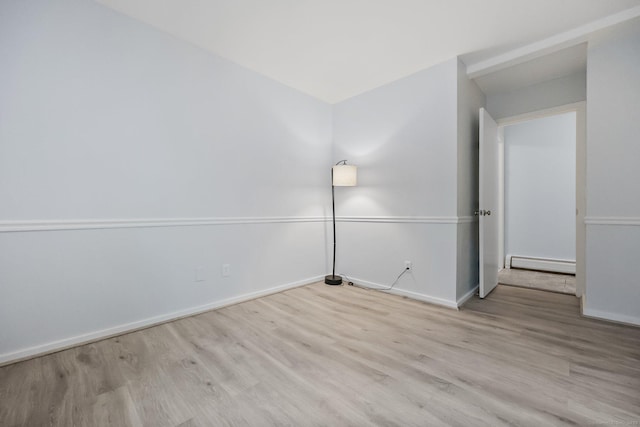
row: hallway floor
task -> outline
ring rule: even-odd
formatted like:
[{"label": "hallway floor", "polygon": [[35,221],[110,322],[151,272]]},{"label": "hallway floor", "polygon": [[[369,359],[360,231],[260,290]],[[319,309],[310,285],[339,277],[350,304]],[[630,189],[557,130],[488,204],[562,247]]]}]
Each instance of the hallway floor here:
[{"label": "hallway floor", "polygon": [[561,274],[512,268],[512,269],[501,269],[498,276],[498,282],[501,284],[548,291],[572,295],[576,295],[576,280],[574,275]]}]

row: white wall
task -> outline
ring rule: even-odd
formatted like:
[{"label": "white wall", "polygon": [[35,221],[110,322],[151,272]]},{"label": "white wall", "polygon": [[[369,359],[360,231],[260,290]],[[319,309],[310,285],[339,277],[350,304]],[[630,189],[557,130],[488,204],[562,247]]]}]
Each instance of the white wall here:
[{"label": "white wall", "polygon": [[484,99],[475,85],[467,80],[461,61],[454,59],[340,103],[334,106],[334,160],[346,159],[359,166],[358,187],[337,189],[338,241],[337,272],[346,274],[357,282],[376,287],[388,287],[403,269],[405,259],[413,262],[413,270],[401,278],[394,289],[401,294],[454,307],[458,298],[477,285],[477,228],[472,217],[474,198],[477,204],[476,164],[477,160],[477,113]]},{"label": "white wall", "polygon": [[505,253],[510,255],[575,261],[576,253],[576,196],[576,112],[571,112],[508,125],[504,127],[505,209]]},{"label": "white wall", "polygon": [[573,74],[511,91],[488,95],[486,101],[487,109],[495,120],[504,118],[579,102],[586,100],[586,72],[578,72]]},{"label": "white wall", "polygon": [[[281,286],[303,283],[327,272],[326,227],[324,216],[331,200],[326,178],[331,162],[331,107],[92,2],[71,0],[58,2],[9,0],[0,5],[0,201],[0,362],[90,337],[228,301]],[[230,263],[232,276],[223,278],[220,271],[222,263]],[[203,281],[195,283],[195,269],[202,266]]]},{"label": "white wall", "polygon": [[478,218],[472,214],[479,206],[478,182],[479,166],[479,109],[485,106],[485,96],[476,84],[467,77],[466,66],[459,60],[458,65],[457,105],[458,144],[457,181],[458,190],[457,207],[457,216],[466,220],[460,222],[457,227],[457,300],[464,298],[479,284],[479,239]]},{"label": "white wall", "polygon": [[339,160],[345,158],[358,166],[358,187],[341,189],[349,196],[337,201],[340,205],[339,215],[360,216],[386,216],[405,217],[422,216],[439,217],[455,215],[457,207],[456,174],[457,144],[456,92],[457,60],[452,59],[441,64],[334,105],[333,112],[333,123],[334,159]]},{"label": "white wall", "polygon": [[588,105],[587,114],[587,244],[586,299],[584,314],[640,324],[640,269],[638,261],[640,250],[640,193],[638,184],[640,180],[640,119],[640,77],[640,18],[601,34],[590,42],[588,47],[587,82]]},{"label": "white wall", "polygon": [[404,260],[413,261],[413,270],[399,281],[395,289],[455,305],[457,198],[456,168],[457,160],[457,122],[456,111],[457,59],[452,60],[334,105],[333,126],[334,160],[347,159],[358,166],[358,186],[336,189],[336,214],[343,218],[338,227],[338,244],[337,271],[372,285],[389,286],[404,267]]}]

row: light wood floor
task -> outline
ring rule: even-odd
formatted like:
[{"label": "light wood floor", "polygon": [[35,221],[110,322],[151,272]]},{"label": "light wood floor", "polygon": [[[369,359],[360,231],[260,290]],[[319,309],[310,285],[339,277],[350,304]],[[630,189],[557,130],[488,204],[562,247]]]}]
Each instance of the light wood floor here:
[{"label": "light wood floor", "polygon": [[498,280],[500,284],[530,288],[574,295],[576,294],[576,280],[575,275],[560,274],[538,271],[510,268],[512,269],[500,269],[498,276]]},{"label": "light wood floor", "polygon": [[0,426],[267,426],[271,425],[380,426],[503,426],[592,425],[596,423],[637,425],[640,421],[640,329],[581,318],[576,297],[500,285],[486,300],[471,299],[460,312],[374,291],[314,284],[111,339],[0,368]]}]

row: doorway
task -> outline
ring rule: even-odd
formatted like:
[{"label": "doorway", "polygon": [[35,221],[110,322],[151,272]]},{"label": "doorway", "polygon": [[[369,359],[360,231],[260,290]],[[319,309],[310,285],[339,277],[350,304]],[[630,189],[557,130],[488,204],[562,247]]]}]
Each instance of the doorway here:
[{"label": "doorway", "polygon": [[575,293],[576,231],[575,223],[576,197],[576,111],[570,111],[521,121],[500,126],[504,144],[503,169],[503,205],[504,219],[501,223],[503,239],[504,257],[498,279],[501,284],[514,285],[563,293]]},{"label": "doorway", "polygon": [[[485,130],[481,148],[481,182],[483,168],[486,176],[494,167],[498,171],[495,185],[481,184],[480,204],[481,248],[481,270],[486,270],[480,281],[486,281],[481,297],[486,296],[499,280],[511,285],[516,280],[526,285],[527,277],[517,273],[529,271],[542,271],[528,276],[533,288],[538,282],[542,288],[582,296],[584,288],[584,274],[585,148],[585,102],[569,105],[498,120],[492,133]],[[483,159],[482,152],[492,144],[496,146]],[[485,216],[491,204],[494,210],[494,216]],[[487,234],[497,234],[495,240]],[[484,121],[492,121],[489,115]],[[490,156],[496,159],[487,161]],[[498,271],[502,271],[498,280]],[[481,114],[488,114],[484,109]]]}]

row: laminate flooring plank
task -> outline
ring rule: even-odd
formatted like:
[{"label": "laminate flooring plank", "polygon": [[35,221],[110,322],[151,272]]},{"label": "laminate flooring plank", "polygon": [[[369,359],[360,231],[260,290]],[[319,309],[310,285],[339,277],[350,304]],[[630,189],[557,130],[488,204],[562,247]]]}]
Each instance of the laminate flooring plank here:
[{"label": "laminate flooring plank", "polygon": [[65,385],[64,378],[60,379],[57,372],[51,363],[51,356],[28,360],[0,368],[0,426],[27,426],[50,425],[49,408],[59,402],[59,395],[65,391]]},{"label": "laminate flooring plank", "polygon": [[[349,345],[348,348],[353,352],[365,355],[367,359],[370,359],[372,355],[376,353],[376,348],[386,348],[385,345],[370,348],[366,348],[356,351],[354,347],[358,347],[356,341],[352,341]],[[452,385],[447,383],[441,379],[436,377],[429,378],[433,381],[428,381],[425,374],[423,375],[421,384],[424,385],[430,384],[435,384],[438,389],[445,383],[449,387]],[[380,365],[382,369],[390,370],[395,359],[389,358],[384,363]],[[407,381],[411,382],[411,379],[416,376],[416,372],[411,372],[410,375],[403,377],[403,381]],[[402,360],[402,354],[398,354],[398,358]],[[447,407],[447,405],[438,405],[438,407]],[[385,335],[381,331],[378,335]],[[424,390],[425,394],[429,392],[429,390]],[[305,325],[305,329],[311,326]],[[364,359],[362,363],[368,363]],[[494,424],[498,421],[494,419]],[[301,318],[297,321],[301,322]],[[465,420],[465,422],[469,422],[469,420]],[[434,393],[434,390],[430,391]],[[473,408],[467,408],[468,410]]]},{"label": "laminate flooring plank", "polygon": [[[296,365],[296,371],[301,373],[304,380],[312,381],[315,388],[327,389],[332,393],[339,391],[341,395],[354,396],[359,396],[354,403],[365,413],[370,420],[379,420],[383,418],[383,414],[374,413],[380,408],[368,405],[362,399],[362,390],[375,390],[379,394],[389,389],[387,385],[379,384],[389,378],[384,372],[372,369],[365,360],[361,360],[351,353],[353,349],[346,349],[348,353],[341,353],[342,346],[335,343],[328,347],[326,342],[318,341],[321,334],[307,333],[305,328],[294,328],[280,329],[274,332],[278,338],[275,342],[283,343],[287,346],[293,347],[294,352],[284,346],[281,352],[276,352],[270,355],[277,359],[286,359],[286,354],[303,354],[302,364]],[[405,399],[403,407],[397,401],[394,408],[406,415],[419,406]],[[346,371],[350,372],[351,381],[347,385],[344,380],[339,382],[331,381],[336,377],[331,373]],[[423,421],[429,417],[423,411],[417,419]],[[241,322],[243,318],[237,318],[237,322]],[[265,343],[265,347],[269,347],[269,343]],[[302,318],[297,318],[299,324]],[[386,424],[391,424],[388,419]],[[317,359],[318,363],[314,363]]]},{"label": "laminate flooring plank", "polygon": [[214,390],[201,379],[208,375],[193,353],[189,349],[179,345],[172,332],[172,324],[168,323],[139,332],[140,338],[144,343],[150,356],[144,375],[129,382],[127,386],[134,403],[135,408],[145,426],[176,426],[192,418],[193,399],[205,399],[211,396],[219,396],[218,390]]},{"label": "laminate flooring plank", "polygon": [[[427,340],[423,343],[427,345],[439,339],[438,330],[443,329],[445,342],[456,342],[464,344],[471,351],[481,351],[499,359],[504,358],[510,362],[518,362],[528,369],[540,368],[546,370],[550,369],[553,373],[558,374],[569,375],[569,362],[559,357],[548,355],[542,350],[520,345],[512,336],[504,336],[495,337],[485,334],[479,335],[478,333],[470,334],[462,328],[457,328],[459,332],[448,323],[442,326],[431,323],[431,329],[425,328],[424,333],[414,326],[410,328],[411,336],[405,337],[405,342],[412,342],[408,350],[415,350],[419,348],[416,338],[421,335]],[[385,330],[372,331],[371,337],[362,337],[368,340],[374,340],[378,337],[388,337],[380,342],[380,346],[393,346],[404,333],[399,326],[397,331],[390,333]],[[392,318],[378,327],[388,329],[392,324]],[[496,353],[493,349],[500,346],[507,347],[505,351]],[[308,329],[314,328],[313,324],[304,326]],[[518,347],[518,352],[512,351],[511,347]],[[344,330],[334,332],[342,335]]]},{"label": "laminate flooring plank", "polygon": [[[244,356],[241,360],[232,358],[230,364],[220,363],[230,372],[241,371],[248,377],[252,378],[252,384],[246,387],[242,387],[234,396],[234,401],[254,400],[257,392],[263,390],[263,394],[269,396],[274,395],[273,400],[280,402],[276,405],[247,409],[251,407],[248,403],[243,411],[237,409],[237,404],[227,404],[225,408],[226,412],[242,413],[244,418],[254,419],[258,413],[277,424],[289,423],[291,414],[297,414],[301,417],[305,410],[316,405],[323,400],[324,396],[317,394],[317,385],[301,380],[298,374],[301,363],[307,363],[306,359],[299,359],[294,352],[284,351],[274,354],[272,343],[276,342],[267,333],[273,329],[269,322],[253,322],[245,323],[247,307],[254,314],[259,314],[258,308],[251,304],[236,305],[216,318],[218,325],[228,325],[241,332],[235,334],[233,346],[226,351],[234,352],[234,346],[241,351],[238,356]],[[296,402],[303,403],[302,408],[298,405],[291,406],[290,402]],[[312,399],[300,399],[304,396],[311,396]],[[277,399],[275,396],[285,394]],[[270,399],[264,399],[267,403]]]},{"label": "laminate flooring plank", "polygon": [[[235,398],[242,400],[249,394],[250,399],[255,399],[255,391],[264,390],[266,385],[270,385],[266,395],[280,396],[272,399],[279,405],[271,404],[260,409],[265,412],[268,419],[276,420],[280,423],[289,423],[288,418],[282,414],[284,408],[285,413],[301,413],[315,406],[320,402],[330,402],[327,398],[334,396],[335,390],[325,390],[320,387],[318,382],[312,381],[323,377],[309,378],[304,374],[315,369],[310,361],[294,351],[284,342],[271,335],[263,334],[261,328],[265,328],[264,323],[260,322],[245,323],[246,315],[240,310],[229,310],[227,314],[231,322],[240,330],[249,331],[252,339],[243,343],[248,353],[254,356],[245,360],[242,368],[255,375],[258,383]],[[337,403],[339,411],[328,411],[327,414],[344,413],[346,408],[341,408],[341,402],[337,400],[332,403],[333,408]],[[301,417],[312,421],[312,416]],[[297,401],[298,405],[291,406],[291,402]],[[270,326],[266,326],[267,330],[271,330]]]},{"label": "laminate flooring plank", "polygon": [[[567,365],[566,363],[562,365],[564,365],[564,370],[566,375],[567,374],[566,370],[567,371],[566,367]],[[543,387],[546,387],[545,383],[544,385],[543,383]],[[491,348],[493,346],[487,346]],[[473,363],[473,361],[470,362]]]},{"label": "laminate flooring plank", "polygon": [[492,346],[487,346],[490,347]]},{"label": "laminate flooring plank", "polygon": [[0,426],[185,426],[382,426],[561,426],[600,423],[637,423],[640,419],[640,328],[581,318],[576,297],[500,285],[484,301],[474,297],[459,311],[353,286],[330,287],[320,283],[298,288],[147,329],[0,368]]},{"label": "laminate flooring plank", "polygon": [[86,422],[76,420],[75,425],[91,425],[109,427],[118,427],[123,426],[142,427],[143,425],[135,408],[135,406],[127,388],[123,386],[114,390],[103,393],[98,396],[91,408],[91,415],[87,417]]}]

